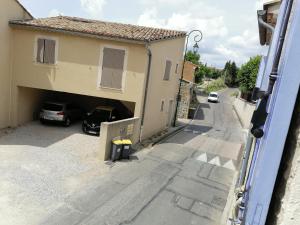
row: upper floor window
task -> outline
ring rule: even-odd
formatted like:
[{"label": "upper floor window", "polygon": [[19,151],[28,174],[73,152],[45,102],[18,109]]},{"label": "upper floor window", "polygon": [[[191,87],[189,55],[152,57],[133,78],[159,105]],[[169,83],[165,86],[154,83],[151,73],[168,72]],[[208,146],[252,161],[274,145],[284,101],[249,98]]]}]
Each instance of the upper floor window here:
[{"label": "upper floor window", "polygon": [[172,63],[170,60],[166,60],[165,71],[163,80],[169,80],[170,78],[171,71]]},{"label": "upper floor window", "polygon": [[104,47],[103,49],[102,56],[102,70],[100,71],[101,75],[100,84],[101,87],[116,89],[122,89],[123,87],[123,82],[125,74],[126,49],[121,49],[108,47]]},{"label": "upper floor window", "polygon": [[56,41],[51,39],[39,38],[37,40],[37,48],[36,61],[37,63],[48,64],[55,64],[56,62]]},{"label": "upper floor window", "polygon": [[177,75],[179,71],[178,72],[179,66],[178,62],[176,65],[175,72]]},{"label": "upper floor window", "polygon": [[161,102],[160,111],[163,112],[164,111],[164,107],[165,101],[163,99]]}]

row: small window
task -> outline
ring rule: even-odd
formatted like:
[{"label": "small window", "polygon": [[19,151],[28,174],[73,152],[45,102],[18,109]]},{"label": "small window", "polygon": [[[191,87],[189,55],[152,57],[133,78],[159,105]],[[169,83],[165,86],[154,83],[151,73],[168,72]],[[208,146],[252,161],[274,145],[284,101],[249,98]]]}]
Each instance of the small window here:
[{"label": "small window", "polygon": [[53,40],[39,38],[37,42],[37,47],[36,62],[44,64],[55,64],[56,60],[55,56],[56,42],[57,41]]},{"label": "small window", "polygon": [[164,110],[164,100],[163,102],[162,100],[161,105],[160,111],[163,112]]},{"label": "small window", "polygon": [[117,89],[122,89],[123,80],[124,72],[124,67],[126,51],[122,49],[118,49],[110,48],[105,47],[103,50],[103,55],[102,68],[101,79],[100,83],[101,87]]},{"label": "small window", "polygon": [[178,70],[179,64],[177,62],[176,66],[175,73],[178,74]]},{"label": "small window", "polygon": [[170,74],[171,72],[172,62],[170,60],[166,60],[166,64],[165,69],[164,78],[162,79],[167,80],[171,79],[170,78]]}]

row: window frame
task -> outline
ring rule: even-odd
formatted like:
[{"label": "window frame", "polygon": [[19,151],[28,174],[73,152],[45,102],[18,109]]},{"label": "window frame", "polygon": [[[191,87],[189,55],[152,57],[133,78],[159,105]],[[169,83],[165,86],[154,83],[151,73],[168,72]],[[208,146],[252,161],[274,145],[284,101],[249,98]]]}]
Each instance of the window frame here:
[{"label": "window frame", "polygon": [[166,102],[165,99],[161,99],[160,106],[160,111],[162,114],[165,110],[164,111],[166,103],[164,102]]},{"label": "window frame", "polygon": [[[164,62],[163,75],[163,81],[170,81],[172,76],[173,61],[169,58],[165,58]],[[167,61],[170,61],[171,63],[170,71],[169,78],[167,79],[165,79],[165,74],[167,63]]]},{"label": "window frame", "polygon": [[[97,89],[105,89],[119,91],[124,92],[125,88],[126,79],[128,62],[128,48],[124,46],[116,45],[111,45],[107,44],[105,45],[101,45],[100,49],[100,53],[98,70],[97,87]],[[119,50],[124,50],[125,52],[123,67],[122,80],[122,85],[121,89],[108,87],[105,87],[101,85],[102,74],[103,60],[104,54],[104,50],[105,48],[109,48]]]},{"label": "window frame", "polygon": [[[37,65],[50,66],[56,66],[58,63],[58,54],[59,44],[59,40],[58,38],[53,36],[37,35],[36,37],[35,35],[34,46],[33,59],[33,63]],[[43,39],[55,41],[55,53],[54,55],[55,59],[54,60],[54,64],[50,64],[37,62],[37,57],[38,45],[38,41],[39,39]]]},{"label": "window frame", "polygon": [[177,62],[175,68],[175,74],[179,74],[179,62]]}]

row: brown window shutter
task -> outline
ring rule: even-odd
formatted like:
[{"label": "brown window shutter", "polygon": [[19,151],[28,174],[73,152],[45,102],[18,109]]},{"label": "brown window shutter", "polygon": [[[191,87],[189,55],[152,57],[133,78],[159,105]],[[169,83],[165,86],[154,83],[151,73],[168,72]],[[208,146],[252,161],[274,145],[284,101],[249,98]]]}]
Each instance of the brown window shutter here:
[{"label": "brown window shutter", "polygon": [[45,48],[44,63],[51,64],[55,64],[55,48],[56,42],[53,40],[45,40]]},{"label": "brown window shutter", "polygon": [[171,71],[172,63],[170,60],[167,60],[166,63],[164,77],[163,79],[165,80],[169,80],[170,79],[170,75]]},{"label": "brown window shutter", "polygon": [[117,89],[121,89],[122,88],[122,84],[124,67],[125,54],[125,50],[116,49],[108,48],[104,48],[103,53],[103,60],[101,82],[101,86],[104,87]]},{"label": "brown window shutter", "polygon": [[44,47],[45,40],[43,39],[38,39],[37,44],[37,49],[36,62],[40,63],[44,63],[44,49],[45,45]]}]

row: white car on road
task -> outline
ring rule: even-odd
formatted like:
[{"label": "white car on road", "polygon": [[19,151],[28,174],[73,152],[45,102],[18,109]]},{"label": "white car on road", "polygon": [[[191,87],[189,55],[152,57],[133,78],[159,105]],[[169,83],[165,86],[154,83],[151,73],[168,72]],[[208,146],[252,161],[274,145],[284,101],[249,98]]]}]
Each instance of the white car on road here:
[{"label": "white car on road", "polygon": [[219,96],[217,92],[210,92],[208,98],[208,102],[219,102]]}]

